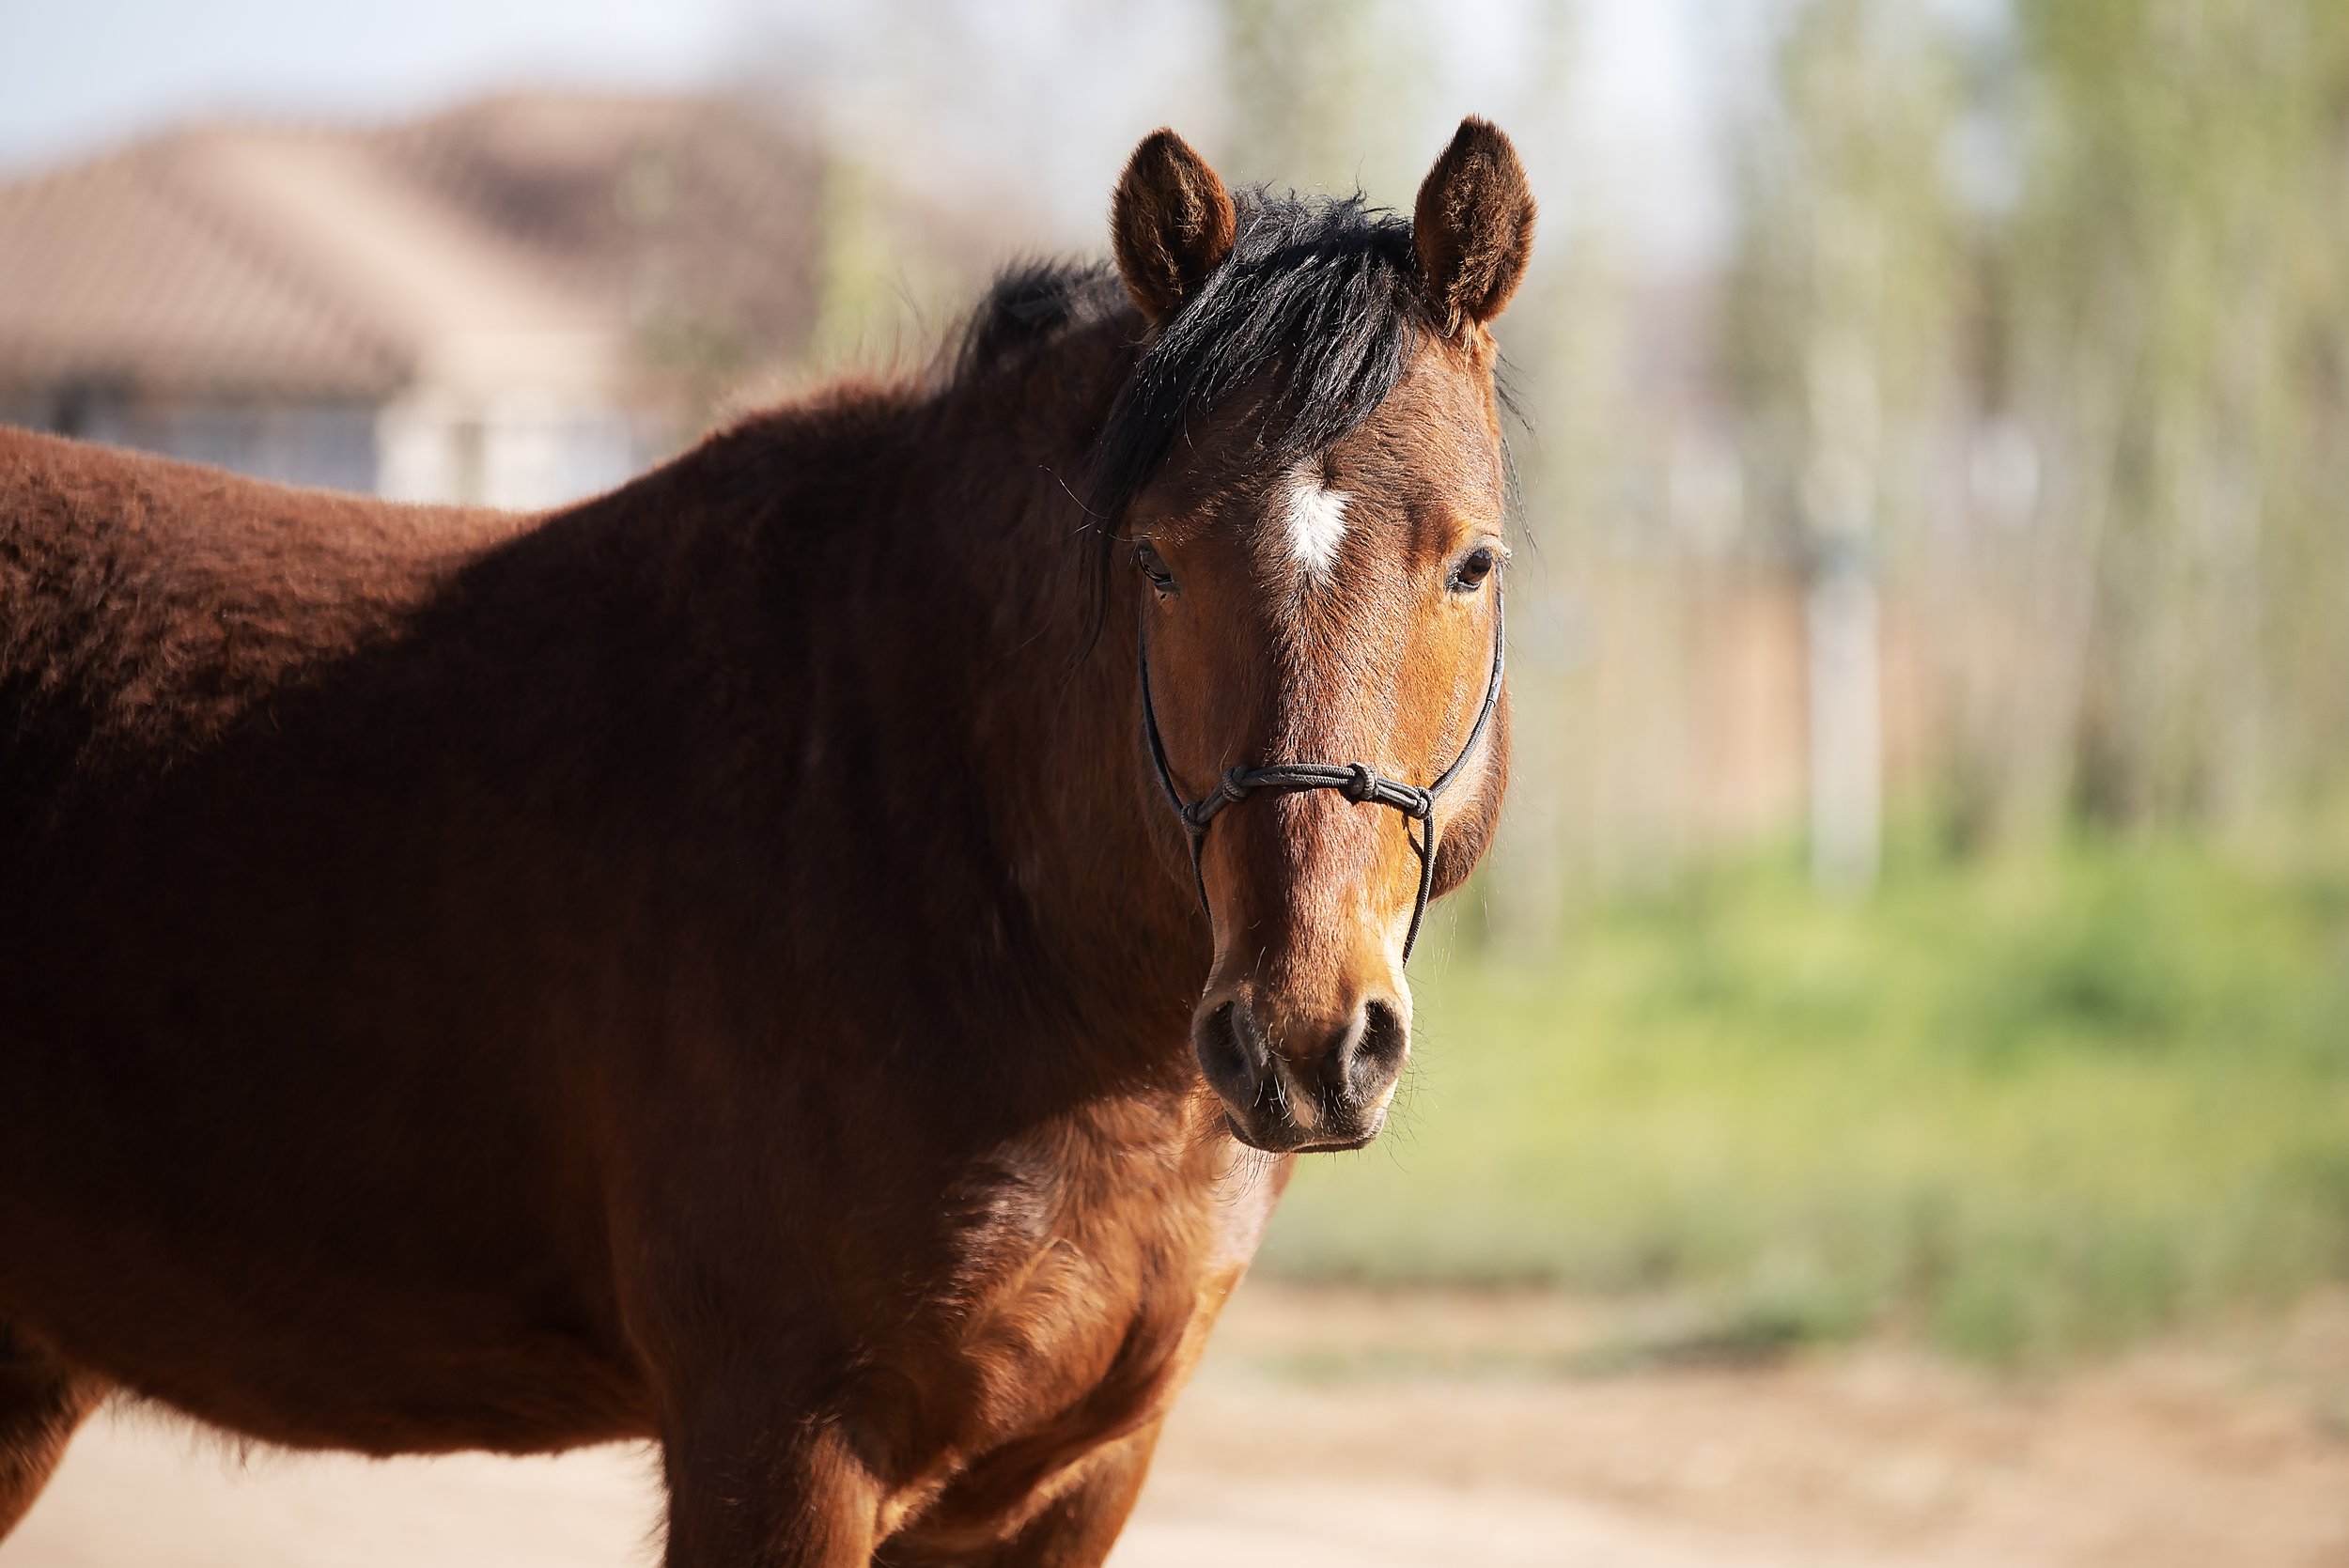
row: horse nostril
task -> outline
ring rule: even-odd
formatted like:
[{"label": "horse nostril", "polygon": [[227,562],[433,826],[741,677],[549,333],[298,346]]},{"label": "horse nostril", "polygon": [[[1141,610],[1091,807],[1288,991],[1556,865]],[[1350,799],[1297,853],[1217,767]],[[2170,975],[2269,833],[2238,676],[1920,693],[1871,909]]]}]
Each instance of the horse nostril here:
[{"label": "horse nostril", "polygon": [[1256,1054],[1251,1050],[1236,1002],[1228,1000],[1209,1011],[1194,1028],[1194,1049],[1203,1072],[1210,1086],[1227,1101],[1240,1105],[1252,1104],[1257,1095]]},{"label": "horse nostril", "polygon": [[1325,1058],[1324,1079],[1342,1095],[1361,1100],[1373,1100],[1400,1070],[1408,1049],[1408,1030],[1399,1010],[1384,999],[1369,999]]},{"label": "horse nostril", "polygon": [[1357,1048],[1358,1058],[1367,1065],[1376,1066],[1382,1078],[1391,1076],[1400,1070],[1408,1048],[1408,1028],[1399,1009],[1386,1000],[1373,999],[1365,1004],[1366,1018],[1362,1037]]}]

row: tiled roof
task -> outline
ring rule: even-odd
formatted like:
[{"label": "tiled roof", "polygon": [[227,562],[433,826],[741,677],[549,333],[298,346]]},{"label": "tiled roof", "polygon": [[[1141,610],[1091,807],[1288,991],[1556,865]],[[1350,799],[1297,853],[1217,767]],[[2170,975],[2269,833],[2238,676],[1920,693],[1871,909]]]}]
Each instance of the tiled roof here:
[{"label": "tiled roof", "polygon": [[406,380],[410,370],[400,344],[272,252],[271,245],[188,190],[179,147],[159,144],[0,188],[0,386],[82,383],[137,387],[265,389],[308,395],[377,394]]},{"label": "tiled roof", "polygon": [[815,318],[822,169],[817,153],[750,110],[713,100],[519,94],[381,131],[200,126],[0,188],[0,389],[88,384],[136,392],[193,390],[246,395],[378,396],[417,379],[491,389],[545,379],[573,389],[627,374],[649,337],[680,332],[750,364],[786,356],[802,345]]},{"label": "tiled roof", "polygon": [[519,93],[489,100],[407,126],[388,139],[387,153],[414,182],[486,226],[495,226],[553,273],[604,300],[638,331],[688,330],[724,336],[747,359],[773,359],[803,349],[817,310],[826,170],[818,149],[754,109],[720,99]]}]

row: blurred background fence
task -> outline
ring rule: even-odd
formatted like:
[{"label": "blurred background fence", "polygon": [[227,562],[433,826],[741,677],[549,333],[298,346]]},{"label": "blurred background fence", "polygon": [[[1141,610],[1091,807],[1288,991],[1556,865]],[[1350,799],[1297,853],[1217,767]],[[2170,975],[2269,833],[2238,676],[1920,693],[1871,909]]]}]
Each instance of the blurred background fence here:
[{"label": "blurred background fence", "polygon": [[1550,1281],[1688,1296],[1697,1343],[1770,1344],[1891,1327],[1993,1358],[2088,1348],[2349,1280],[2349,9],[2330,0],[1795,0],[1755,5],[1383,0],[894,0],[729,12],[722,58],[661,91],[534,83],[420,113],[203,116],[75,155],[19,156],[0,195],[0,417],[313,483],[527,507],[590,491],[676,448],[718,418],[850,367],[917,366],[992,267],[1023,251],[1101,248],[1101,210],[1123,151],[1161,119],[1179,124],[1235,179],[1353,191],[1401,208],[1460,112],[1493,116],[1519,140],[1545,207],[1537,264],[1501,332],[1517,404],[1523,538],[1512,595],[1517,778],[1503,842],[1425,969],[1422,1053],[1404,1126],[1367,1155],[1306,1172],[1266,1254],[1267,1268],[1312,1277]]}]

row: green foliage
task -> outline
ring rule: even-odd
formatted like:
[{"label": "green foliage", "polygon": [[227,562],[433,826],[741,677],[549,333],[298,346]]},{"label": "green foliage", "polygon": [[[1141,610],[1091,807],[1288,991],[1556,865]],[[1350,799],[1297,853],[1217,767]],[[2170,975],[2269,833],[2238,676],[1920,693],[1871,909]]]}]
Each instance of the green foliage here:
[{"label": "green foliage", "polygon": [[1361,1155],[1305,1161],[1260,1264],[1279,1275],[1392,1281],[1534,1281],[1691,1296],[1711,1309],[1691,1343],[1721,1356],[1890,1327],[1992,1362],[2083,1352],[2349,1277],[2349,860],[2263,873],[2174,846],[2077,847],[2048,861],[1898,869],[1879,900],[1861,908],[1815,902],[1789,863],[1726,870],[1595,917],[1549,964],[1432,952],[1420,984],[1417,1061],[1388,1135]]},{"label": "green foliage", "polygon": [[2349,629],[2340,434],[2349,396],[2349,8],[2329,0],[2022,0],[1984,9],[1895,0],[1802,0],[1781,13],[1761,91],[1735,116],[1739,222],[1717,335],[1754,510],[1785,570],[1857,559],[1874,573],[1891,624],[1914,633],[1901,719],[1929,737],[1934,784],[1983,842],[2022,842],[2067,821],[2226,831],[2349,779]]},{"label": "green foliage", "polygon": [[2349,276],[2340,265],[2349,217],[2340,155],[2349,118],[2349,10],[2331,0],[2021,0],[2015,16],[2033,111],[2018,117],[2025,200],[2000,244],[2000,268],[2012,305],[2016,393],[2058,463],[2071,525],[2093,543],[2095,613],[2090,631],[2078,793],[2091,813],[2114,820],[2223,821],[2257,808],[2259,793],[2338,778],[2345,737],[2339,672],[2349,653],[2337,612],[2349,558],[2340,548],[2340,365],[2349,342]]}]

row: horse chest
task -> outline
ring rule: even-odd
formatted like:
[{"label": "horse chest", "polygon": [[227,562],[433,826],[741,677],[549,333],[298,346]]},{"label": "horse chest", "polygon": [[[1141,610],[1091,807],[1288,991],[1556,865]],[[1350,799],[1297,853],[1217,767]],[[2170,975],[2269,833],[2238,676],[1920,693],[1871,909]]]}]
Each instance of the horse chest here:
[{"label": "horse chest", "polygon": [[920,1374],[923,1387],[954,1390],[925,1411],[929,1449],[889,1511],[926,1533],[992,1532],[1031,1511],[1082,1471],[1085,1460],[1104,1447],[1157,1424],[1195,1363],[1218,1312],[1244,1272],[1287,1175],[1287,1161],[1255,1155],[1222,1139],[1199,1139],[1183,1134],[1137,1145],[1131,1139],[1065,1139],[1047,1166],[1019,1157],[994,1162],[982,1223],[971,1226],[959,1259],[965,1286],[954,1299],[941,1358]]}]

